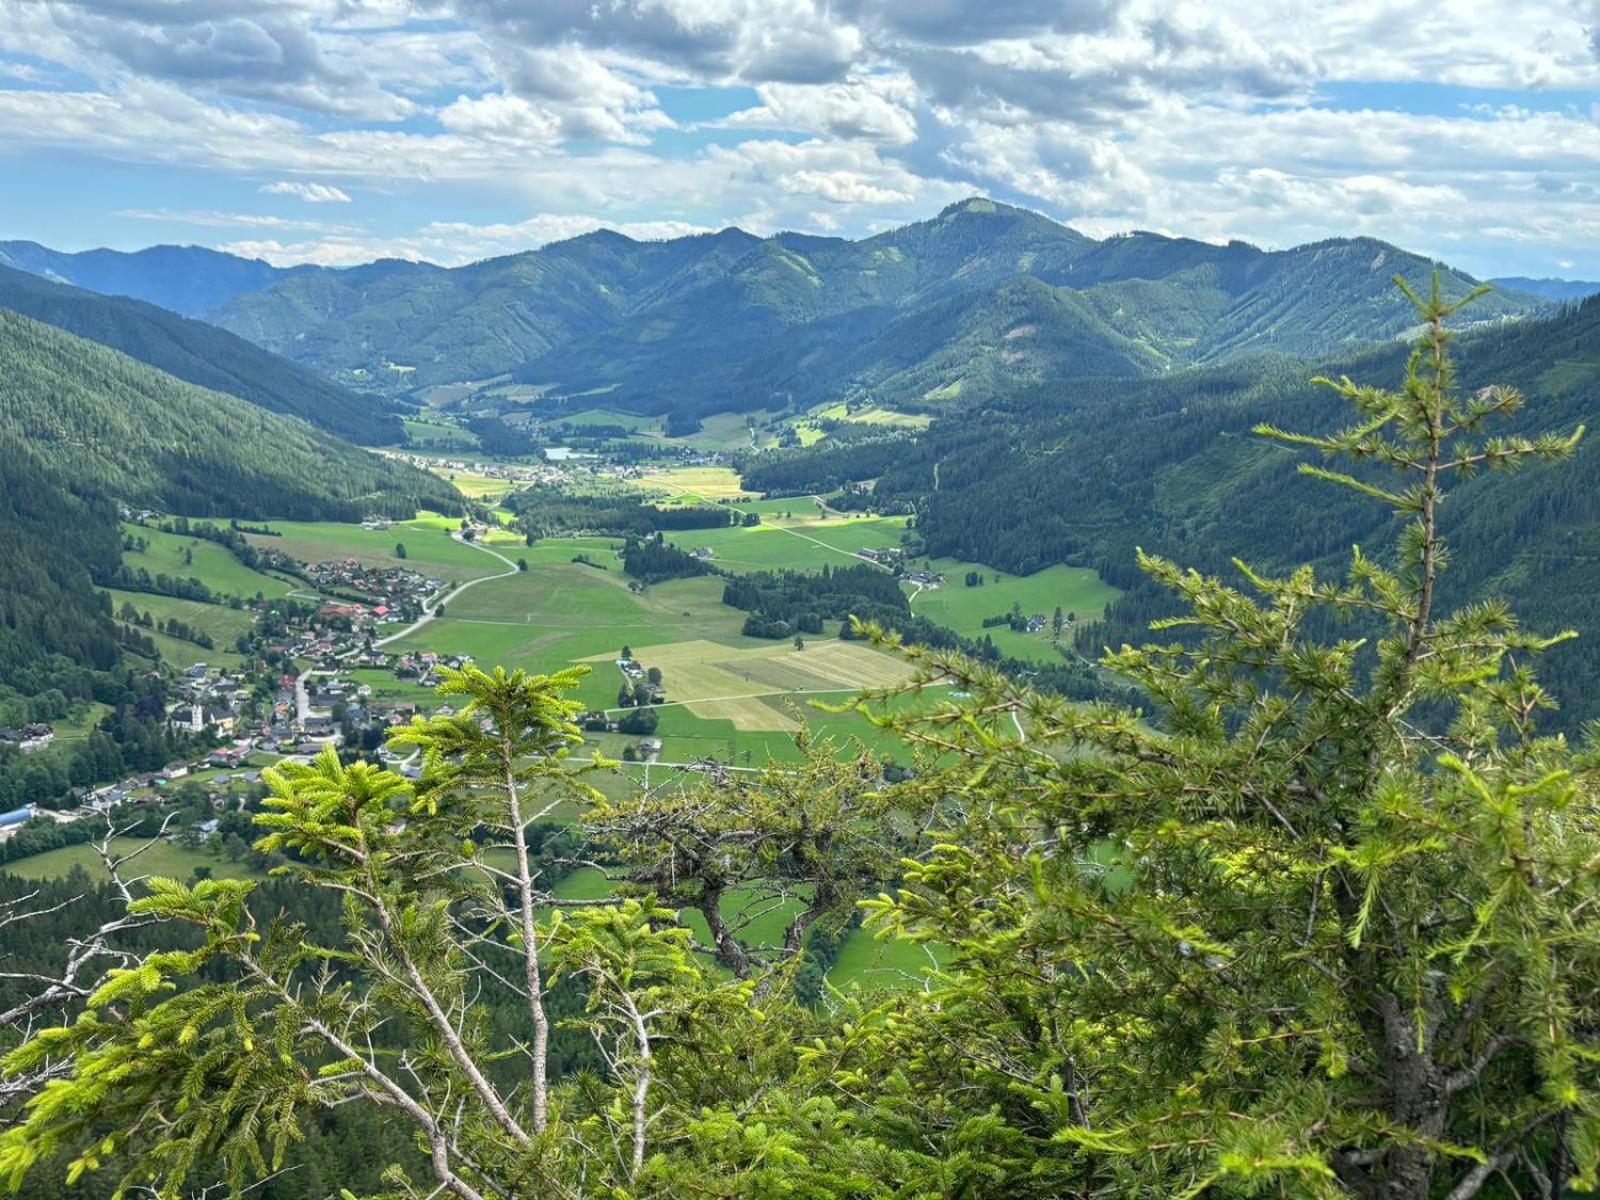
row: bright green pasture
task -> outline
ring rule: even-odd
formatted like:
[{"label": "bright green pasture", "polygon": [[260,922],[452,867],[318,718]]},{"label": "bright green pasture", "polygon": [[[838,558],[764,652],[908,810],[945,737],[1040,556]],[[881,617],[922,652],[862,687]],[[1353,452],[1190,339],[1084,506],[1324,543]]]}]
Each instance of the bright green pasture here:
[{"label": "bright green pasture", "polygon": [[[372,567],[409,567],[431,576],[463,580],[495,574],[506,569],[501,562],[485,552],[450,539],[449,530],[459,528],[459,519],[424,513],[413,521],[397,522],[387,529],[367,529],[355,523],[271,521],[268,526],[282,536],[249,535],[252,544],[279,550],[303,562],[316,562],[352,558]],[[403,561],[393,554],[397,544],[405,544],[408,557]]]},{"label": "bright green pasture", "polygon": [[[985,630],[982,625],[983,618],[1009,613],[1015,600],[1026,617],[1043,612],[1048,622],[1058,606],[1081,621],[1098,619],[1120,592],[1105,582],[1091,569],[1057,565],[1021,578],[977,564],[951,559],[935,559],[932,568],[946,576],[942,588],[922,591],[912,602],[914,612],[969,637],[979,638],[987,633],[1002,652],[1017,658],[1048,662],[1059,661],[1059,652],[1052,646],[1050,626],[1038,634],[1017,633],[1002,625]],[[979,587],[966,587],[963,577],[972,569],[980,572],[985,582]]]},{"label": "bright green pasture", "polygon": [[[540,555],[571,560],[572,551],[560,556],[543,543],[530,549],[530,571],[476,585],[448,604],[445,615],[389,649],[430,649],[446,654],[469,654],[484,667],[502,666],[549,673],[598,654],[617,655],[623,646],[641,647],[700,638],[737,645],[758,644],[739,635],[745,614],[721,604],[722,581],[709,577],[672,581],[635,595],[614,559],[609,570],[565,561],[533,563]],[[602,663],[580,686],[578,697],[592,707],[614,707],[621,675],[607,663]],[[587,552],[599,562],[609,553],[597,538]]]},{"label": "bright green pasture", "polygon": [[[178,535],[147,527],[124,523],[121,527],[125,534],[146,539],[149,547],[144,551],[126,551],[122,557],[123,564],[134,570],[145,568],[152,576],[163,574],[180,578],[198,578],[216,593],[252,599],[259,594],[269,598],[282,597],[292,589],[285,581],[253,570],[243,565],[223,546],[200,538]],[[184,563],[184,551],[190,552],[192,562]]]},{"label": "bright green pasture", "polygon": [[898,546],[906,518],[884,517],[815,519],[810,502],[802,498],[794,501],[793,512],[806,514],[806,520],[785,521],[768,517],[758,526],[683,531],[668,534],[668,541],[684,549],[710,547],[715,565],[736,572],[783,569],[819,570],[823,565],[838,566],[863,562],[853,553],[860,548]]},{"label": "bright green pasture", "polygon": [[[194,848],[167,841],[157,841],[124,868],[125,877],[161,876],[186,881],[197,867],[208,867],[213,876],[220,878],[261,878],[260,874],[242,862],[232,862],[203,848]],[[75,867],[81,866],[96,880],[106,877],[103,865],[95,848],[87,843],[60,848],[31,856],[0,866],[0,870],[21,878],[33,880],[49,880],[65,878]],[[121,837],[112,840],[113,852],[124,854],[140,846],[145,839]]]},{"label": "bright green pasture", "polygon": [[[142,613],[148,612],[158,624],[173,617],[196,630],[210,635],[219,649],[231,649],[239,636],[250,631],[254,627],[255,614],[249,610],[146,593],[107,589],[119,618],[123,603],[130,603]],[[202,659],[208,651],[193,645],[192,650]]]}]

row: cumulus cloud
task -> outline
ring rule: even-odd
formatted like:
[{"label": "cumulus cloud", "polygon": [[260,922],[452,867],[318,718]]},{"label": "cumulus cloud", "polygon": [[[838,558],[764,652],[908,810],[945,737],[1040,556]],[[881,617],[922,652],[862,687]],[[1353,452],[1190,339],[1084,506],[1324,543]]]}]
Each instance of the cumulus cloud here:
[{"label": "cumulus cloud", "polygon": [[733,113],[719,123],[724,127],[789,130],[840,138],[903,144],[916,138],[916,120],[912,108],[916,102],[916,92],[908,77],[896,74],[822,85],[766,84],[757,89],[761,105]]},{"label": "cumulus cloud", "polygon": [[1600,271],[1600,129],[1593,111],[1560,97],[1600,90],[1597,0],[1460,0],[1444,9],[1368,0],[1313,6],[1290,0],[482,0],[0,0],[0,52],[18,84],[7,90],[0,65],[0,155],[43,161],[62,148],[110,162],[168,165],[239,176],[252,189],[315,203],[346,202],[353,187],[407,195],[409,211],[434,203],[440,221],[422,228],[282,230],[248,245],[277,260],[348,262],[379,253],[452,262],[530,245],[604,219],[631,228],[692,229],[736,222],[760,232],[786,227],[857,234],[923,216],[972,191],[1032,205],[1095,234],[1136,227],[1275,244],[1360,232],[1486,264],[1500,246],[1549,246]]},{"label": "cumulus cloud", "polygon": [[293,196],[309,203],[351,203],[351,196],[342,189],[332,185],[314,182],[296,181],[277,181],[263,186],[260,191],[265,194]]},{"label": "cumulus cloud", "polygon": [[173,4],[112,0],[108,2],[57,3],[46,6],[52,20],[84,63],[102,63],[129,73],[223,95],[369,119],[400,119],[414,110],[410,101],[383,88],[366,74],[328,52],[309,15],[290,5],[277,6],[248,0],[204,0]]}]

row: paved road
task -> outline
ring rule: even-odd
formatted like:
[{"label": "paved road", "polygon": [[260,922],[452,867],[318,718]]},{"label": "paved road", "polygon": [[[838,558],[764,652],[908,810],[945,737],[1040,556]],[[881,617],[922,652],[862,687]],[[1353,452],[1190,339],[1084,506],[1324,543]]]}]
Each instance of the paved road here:
[{"label": "paved road", "polygon": [[434,604],[425,607],[421,617],[403,630],[375,641],[373,647],[381,647],[406,637],[420,629],[433,620],[439,608],[447,605],[468,588],[489,580],[508,577],[519,573],[519,568],[515,562],[496,551],[474,541],[468,541],[453,532],[450,536],[456,541],[495,557],[510,569],[497,574],[480,577],[463,583]]}]

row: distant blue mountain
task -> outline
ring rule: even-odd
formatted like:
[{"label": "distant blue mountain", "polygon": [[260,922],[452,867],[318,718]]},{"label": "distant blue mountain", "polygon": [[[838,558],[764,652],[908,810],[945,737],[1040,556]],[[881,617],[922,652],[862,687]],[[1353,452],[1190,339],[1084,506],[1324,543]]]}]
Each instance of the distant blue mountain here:
[{"label": "distant blue mountain", "polygon": [[101,249],[65,253],[28,241],[0,242],[0,265],[100,293],[144,300],[185,316],[198,316],[241,294],[256,291],[292,276],[326,270],[319,267],[276,268],[267,262],[194,246],[156,246],[132,252]]},{"label": "distant blue mountain", "polygon": [[1490,280],[1495,286],[1534,295],[1555,302],[1561,302],[1582,299],[1591,295],[1600,294],[1600,282],[1551,278],[1513,277],[1503,277]]}]

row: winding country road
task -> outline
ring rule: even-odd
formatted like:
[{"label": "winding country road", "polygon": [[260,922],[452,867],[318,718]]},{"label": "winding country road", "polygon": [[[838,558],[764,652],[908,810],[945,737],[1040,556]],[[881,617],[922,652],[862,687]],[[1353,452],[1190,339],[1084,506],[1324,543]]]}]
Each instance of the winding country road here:
[{"label": "winding country road", "polygon": [[421,617],[410,625],[400,631],[373,642],[374,648],[382,647],[406,637],[422,628],[434,619],[439,609],[452,602],[467,589],[480,583],[518,574],[520,569],[514,561],[486,546],[463,538],[457,533],[451,533],[452,539],[492,556],[504,563],[509,569],[501,573],[479,577],[465,582],[431,605],[425,606]]}]

